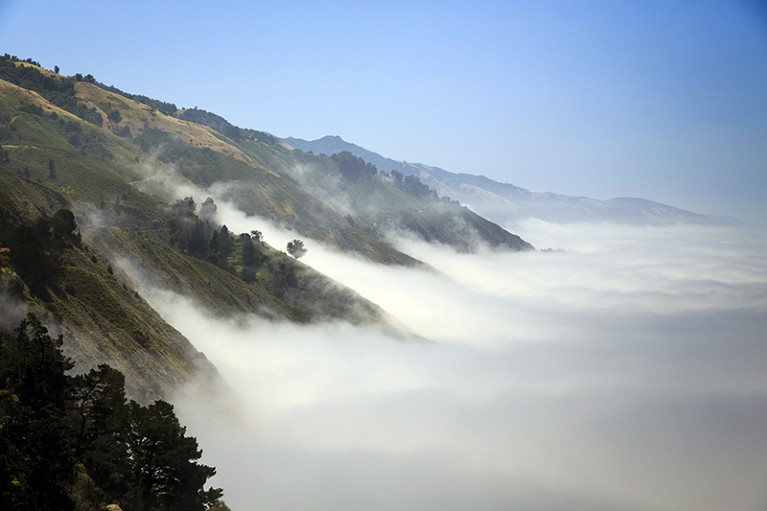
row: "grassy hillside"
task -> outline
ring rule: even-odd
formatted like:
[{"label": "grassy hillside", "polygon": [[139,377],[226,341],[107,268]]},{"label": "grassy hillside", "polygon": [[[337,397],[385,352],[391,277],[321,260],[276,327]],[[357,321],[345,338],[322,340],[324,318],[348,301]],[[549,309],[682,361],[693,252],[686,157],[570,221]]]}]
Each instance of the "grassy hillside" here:
[{"label": "grassy hillside", "polygon": [[61,208],[69,204],[65,196],[18,176],[0,167],[0,178],[4,184],[0,191],[0,244],[4,249],[4,257],[0,259],[0,289],[7,299],[26,303],[27,307],[59,324],[68,341],[66,350],[86,368],[107,362],[119,368],[127,375],[130,395],[145,401],[165,395],[177,385],[202,377],[214,382],[218,381],[217,371],[185,338],[162,320],[159,316],[126,281],[115,275],[108,261],[73,236],[59,236],[53,233],[50,222]]},{"label": "grassy hillside", "polygon": [[[232,233],[216,222],[215,202],[180,198],[179,186],[199,191],[218,184],[216,199],[230,201],[248,214],[261,216],[305,236],[383,264],[416,265],[420,262],[396,249],[388,240],[392,233],[402,233],[468,251],[481,244],[512,250],[531,248],[524,241],[415,182],[395,173],[385,174],[348,153],[328,157],[295,151],[267,133],[234,127],[219,116],[202,111],[178,109],[174,105],[101,86],[91,75],[68,77],[4,56],[0,60],[0,207],[4,228],[0,243],[5,290],[34,308],[62,321],[62,328],[73,335],[69,349],[83,368],[107,360],[127,374],[129,390],[137,396],[159,396],[201,371],[215,378],[215,369],[148,306],[139,293],[153,287],[174,291],[221,315],[256,313],[266,318],[305,322],[339,320],[391,329],[381,308],[248,233]],[[49,239],[45,226],[64,224],[69,217],[79,227],[77,240]],[[36,246],[41,256],[20,257],[25,250],[32,255]]]},{"label": "grassy hillside", "polygon": [[[100,114],[101,127],[50,102],[40,93],[0,79],[0,193],[2,293],[57,322],[68,335],[66,349],[84,370],[105,361],[125,372],[130,396],[143,400],[166,396],[172,388],[201,375],[217,380],[216,369],[146,303],[138,292],[145,283],[195,298],[203,306],[224,316],[249,311],[270,318],[304,322],[342,319],[358,323],[384,324],[384,314],[378,307],[266,244],[260,244],[258,263],[242,261],[243,242],[231,233],[232,250],[223,261],[188,252],[183,244],[172,238],[173,202],[166,197],[142,192],[136,185],[146,179],[146,164],[156,169],[166,164],[141,148],[141,142],[153,136],[176,138],[169,131],[180,129],[193,143],[177,145],[181,160],[190,153],[188,175],[203,183],[201,176],[217,168],[237,178],[255,173],[285,185],[277,174],[258,164],[246,165],[249,156],[205,127],[195,124],[187,131],[181,128],[190,124],[152,111],[148,106],[97,91],[92,83],[75,82],[73,89],[89,116]],[[52,245],[44,226],[61,210],[72,211],[79,230],[77,243],[71,240]],[[286,211],[303,213],[302,207],[318,207],[323,215],[322,206],[309,198],[297,207],[289,195],[301,191],[291,183],[283,196],[263,193],[274,201],[283,200]],[[32,265],[24,263],[24,254],[41,253]],[[213,159],[208,165],[199,164],[202,154]],[[206,223],[209,233],[221,227]],[[101,108],[102,101],[112,102],[111,108]],[[142,269],[140,274],[129,271],[131,267]]]}]

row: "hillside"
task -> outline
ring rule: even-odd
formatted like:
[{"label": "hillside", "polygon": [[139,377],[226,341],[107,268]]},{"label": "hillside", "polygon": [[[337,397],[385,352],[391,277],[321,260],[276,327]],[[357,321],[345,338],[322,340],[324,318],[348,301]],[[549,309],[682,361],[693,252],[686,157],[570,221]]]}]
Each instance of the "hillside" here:
[{"label": "hillside", "polygon": [[[166,396],[174,388],[201,375],[217,382],[216,369],[142,299],[143,294],[158,289],[189,297],[202,308],[226,317],[249,312],[267,319],[305,323],[335,321],[370,325],[403,337],[381,308],[271,245],[258,230],[258,222],[270,222],[303,238],[383,264],[412,266],[423,264],[394,247],[398,236],[413,237],[470,252],[483,245],[500,250],[529,250],[531,245],[454,201],[439,197],[412,176],[383,172],[348,153],[326,156],[296,151],[269,133],[235,127],[219,116],[199,109],[188,109],[102,85],[91,75],[68,77],[6,55],[0,59],[0,210],[4,303],[19,303],[56,323],[68,334],[65,348],[84,370],[106,360],[126,374],[129,396],[142,400]],[[232,232],[218,220],[217,204],[228,203],[254,218],[252,232]],[[67,232],[53,237],[46,229],[67,218]],[[26,255],[36,250],[43,255],[31,262]]]},{"label": "hillside", "polygon": [[631,198],[618,198],[607,200],[568,196],[549,192],[535,193],[511,184],[498,182],[484,176],[450,172],[440,168],[424,164],[393,160],[335,136],[327,136],[311,141],[290,137],[284,139],[287,144],[299,150],[327,155],[347,151],[382,169],[396,170],[404,175],[414,176],[442,196],[458,201],[485,218],[504,226],[509,226],[522,219],[532,217],[559,223],[586,222],[614,222],[618,223],[663,225],[680,222],[709,225],[730,224],[737,222],[731,218],[699,214],[645,199]]},{"label": "hillside", "polygon": [[[268,318],[302,322],[338,320],[375,325],[391,330],[382,309],[253,236],[230,233],[212,217],[201,219],[202,203],[175,199],[174,190],[165,186],[142,188],[154,172],[161,172],[193,187],[191,176],[200,185],[225,177],[247,178],[270,208],[260,211],[276,218],[286,213],[313,218],[305,226],[332,218],[341,225],[344,219],[253,158],[226,138],[206,126],[163,115],[149,106],[100,89],[93,83],[59,76],[34,66],[3,59],[1,76],[17,81],[0,80],[0,200],[3,307],[11,321],[11,311],[34,310],[67,333],[65,350],[85,369],[106,361],[126,373],[129,396],[144,401],[166,396],[179,385],[203,377],[219,381],[215,368],[145,302],[140,292],[147,284],[191,297],[207,309],[225,315],[249,312]],[[364,232],[352,241],[379,260],[408,265],[417,262]],[[71,214],[73,228],[67,233],[78,239],[51,238],[46,227],[60,214]],[[158,159],[156,140],[174,141]],[[178,156],[174,165],[162,162]]]}]

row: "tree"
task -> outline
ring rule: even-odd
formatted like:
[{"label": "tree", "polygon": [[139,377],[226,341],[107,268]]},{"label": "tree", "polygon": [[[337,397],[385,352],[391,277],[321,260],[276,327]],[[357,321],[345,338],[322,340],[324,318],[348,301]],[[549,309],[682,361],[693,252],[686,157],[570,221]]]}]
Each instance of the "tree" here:
[{"label": "tree", "polygon": [[107,116],[110,121],[116,124],[121,122],[122,121],[122,117],[118,109],[113,109],[108,112]]},{"label": "tree", "polygon": [[417,177],[412,175],[407,175],[409,176],[404,177],[403,184],[403,188],[405,192],[416,197],[420,197],[428,195],[430,191],[429,187],[421,182]]},{"label": "tree", "polygon": [[49,159],[48,166],[49,173],[48,176],[49,179],[55,179],[56,177],[56,167],[55,162],[53,159]]},{"label": "tree", "polygon": [[301,258],[307,251],[302,241],[298,239],[294,239],[293,241],[288,242],[287,247],[287,252],[291,255],[296,259]]},{"label": "tree", "polygon": [[67,433],[66,409],[65,405],[72,388],[65,372],[73,367],[72,361],[61,353],[62,337],[51,339],[47,330],[32,313],[16,328],[16,335],[0,335],[0,509],[73,509],[69,489],[73,480],[74,455]]},{"label": "tree", "polygon": [[250,235],[244,233],[239,236],[239,240],[242,248],[242,258],[243,264],[248,266],[252,265],[256,263],[256,252],[254,242]]},{"label": "tree", "polygon": [[219,252],[221,264],[224,264],[231,255],[234,249],[234,240],[226,225],[223,225],[219,231]]},{"label": "tree", "polygon": [[78,375],[73,378],[73,387],[72,422],[74,442],[77,455],[87,469],[89,475],[99,488],[108,495],[119,496],[126,494],[128,490],[127,484],[129,475],[125,461],[128,455],[125,428],[128,412],[125,393],[125,377],[121,372],[103,363],[85,374]]},{"label": "tree", "polygon": [[362,179],[369,179],[378,173],[377,168],[371,163],[366,163],[363,158],[358,157],[347,151],[332,154],[330,157],[336,164],[342,175],[347,179],[351,181],[356,181]]},{"label": "tree", "polygon": [[217,211],[217,207],[214,201],[210,196],[200,205],[199,217],[204,221],[212,225],[214,224],[215,220],[215,216]]},{"label": "tree", "polygon": [[180,425],[171,405],[164,401],[157,401],[145,408],[132,400],[128,405],[130,421],[127,435],[130,475],[129,507],[131,511],[153,510],[174,511],[205,511],[222,495],[222,490],[214,488],[204,489],[205,482],[216,473],[214,468],[196,463],[202,454],[195,438],[185,436],[186,428]]},{"label": "tree", "polygon": [[404,186],[403,185],[403,179],[404,177],[402,173],[395,169],[392,169],[391,174],[393,181],[395,186],[400,187]]},{"label": "tree", "polygon": [[[123,374],[105,364],[75,377],[66,374],[75,364],[61,352],[63,337],[51,338],[47,330],[33,314],[29,314],[12,335],[0,332],[0,510],[56,510],[91,509],[101,498],[126,502],[125,511],[204,511],[217,503],[223,492],[216,488],[205,489],[205,482],[216,473],[214,468],[197,463],[202,453],[195,438],[187,437],[170,404],[160,400],[146,408],[132,401],[126,405]],[[96,499],[85,505],[75,489],[76,465],[80,476],[96,484]]]},{"label": "tree", "polygon": [[81,237],[78,231],[78,227],[73,213],[69,210],[63,209],[59,209],[54,215],[51,223],[53,231],[51,234],[53,235],[53,239],[58,245],[62,246],[66,241],[70,241],[78,245],[81,241]]},{"label": "tree", "polygon": [[59,75],[60,69],[58,65],[55,65],[54,67],[54,71],[57,75],[58,73]]},{"label": "tree", "polygon": [[186,247],[187,253],[191,256],[204,259],[208,256],[210,248],[211,240],[207,235],[208,229],[206,224],[198,219],[191,226],[188,233],[188,239]]}]

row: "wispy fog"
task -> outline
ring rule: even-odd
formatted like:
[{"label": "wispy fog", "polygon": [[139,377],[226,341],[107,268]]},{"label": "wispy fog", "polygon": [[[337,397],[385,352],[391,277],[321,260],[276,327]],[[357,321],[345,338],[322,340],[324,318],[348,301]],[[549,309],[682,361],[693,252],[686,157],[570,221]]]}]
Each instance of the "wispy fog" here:
[{"label": "wispy fog", "polygon": [[[555,510],[767,510],[767,238],[741,230],[691,227],[560,226],[530,220],[519,233],[538,248],[554,248],[554,252],[461,254],[409,241],[401,248],[436,268],[437,272],[377,266],[327,251],[317,241],[305,240],[309,251],[303,261],[362,293],[430,342],[402,342],[373,331],[339,324],[309,327],[270,323],[251,316],[229,321],[207,315],[186,298],[155,290],[146,295],[153,305],[215,363],[237,394],[233,414],[207,408],[191,391],[177,399],[179,414],[205,450],[204,461],[219,468],[215,483],[225,488],[225,500],[235,510]],[[234,232],[262,229],[267,241],[279,247],[292,236],[219,206],[219,214]]]}]

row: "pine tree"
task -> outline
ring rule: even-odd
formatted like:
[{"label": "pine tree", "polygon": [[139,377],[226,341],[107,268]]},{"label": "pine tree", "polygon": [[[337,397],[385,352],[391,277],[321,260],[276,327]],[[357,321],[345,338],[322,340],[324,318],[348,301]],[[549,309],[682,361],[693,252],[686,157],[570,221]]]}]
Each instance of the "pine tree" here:
[{"label": "pine tree", "polygon": [[0,509],[68,510],[74,507],[69,495],[73,480],[74,454],[68,435],[66,403],[71,394],[71,384],[65,372],[75,365],[61,353],[62,336],[52,340],[47,330],[34,315],[29,314],[16,330],[16,336],[0,335]]}]

